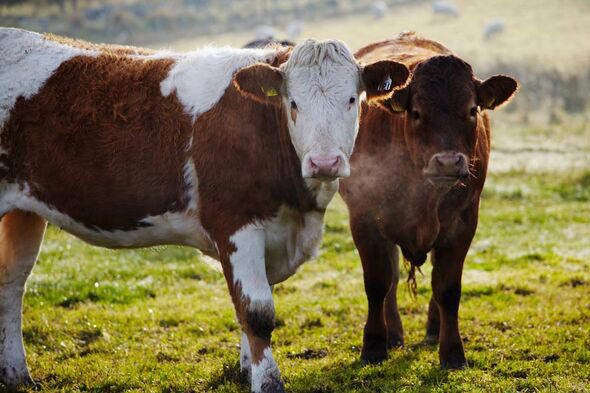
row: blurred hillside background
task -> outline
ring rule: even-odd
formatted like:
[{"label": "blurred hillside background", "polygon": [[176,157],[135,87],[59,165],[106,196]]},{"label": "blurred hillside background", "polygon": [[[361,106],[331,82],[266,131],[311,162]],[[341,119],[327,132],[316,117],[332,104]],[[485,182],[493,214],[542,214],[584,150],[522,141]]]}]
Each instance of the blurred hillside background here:
[{"label": "blurred hillside background", "polygon": [[271,35],[279,39],[299,40],[306,37],[343,39],[354,50],[371,42],[395,36],[401,31],[410,30],[443,43],[472,64],[480,78],[499,72],[515,75],[520,81],[522,88],[516,100],[506,110],[518,113],[522,122],[529,122],[532,118],[553,124],[564,122],[564,116],[584,113],[588,106],[590,85],[590,0],[500,0],[496,1],[360,0],[146,0],[1,0],[0,5],[0,25],[17,27],[40,32],[49,32],[93,41],[145,46],[185,51],[208,44],[241,46],[253,39]]}]

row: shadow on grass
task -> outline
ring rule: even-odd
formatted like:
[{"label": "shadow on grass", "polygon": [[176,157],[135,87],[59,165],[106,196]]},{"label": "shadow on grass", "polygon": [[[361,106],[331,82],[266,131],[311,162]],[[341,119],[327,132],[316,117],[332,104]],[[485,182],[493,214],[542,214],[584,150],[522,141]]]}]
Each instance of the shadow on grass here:
[{"label": "shadow on grass", "polygon": [[[413,386],[401,381],[406,381],[409,373],[416,373],[417,362],[422,353],[437,351],[437,346],[421,342],[407,347],[400,354],[399,350],[390,350],[390,359],[381,364],[369,364],[359,359],[352,361],[339,361],[308,372],[303,372],[285,379],[287,391],[295,393],[322,393],[353,392],[381,393],[398,391],[396,390]],[[240,373],[239,360],[229,361],[224,362],[223,367],[207,384],[207,391],[224,392],[249,392],[248,382]],[[438,362],[427,367],[420,367],[418,388],[427,391],[448,381],[448,371],[441,369]]]}]

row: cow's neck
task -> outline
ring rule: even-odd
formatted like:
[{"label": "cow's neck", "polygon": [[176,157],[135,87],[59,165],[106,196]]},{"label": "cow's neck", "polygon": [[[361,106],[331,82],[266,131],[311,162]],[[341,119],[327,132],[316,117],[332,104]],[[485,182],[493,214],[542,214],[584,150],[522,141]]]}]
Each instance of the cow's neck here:
[{"label": "cow's neck", "polygon": [[[392,178],[392,190],[398,190],[404,193],[396,205],[394,215],[404,219],[395,221],[399,226],[395,231],[396,242],[401,246],[404,257],[414,264],[421,265],[425,261],[427,253],[432,249],[439,235],[441,226],[439,214],[439,208],[449,190],[437,189],[425,179],[422,173],[422,165],[409,145],[403,131],[403,127],[389,127],[395,131],[393,136],[389,154],[394,157],[392,165],[397,173]],[[392,121],[403,121],[403,119],[393,119]]]}]

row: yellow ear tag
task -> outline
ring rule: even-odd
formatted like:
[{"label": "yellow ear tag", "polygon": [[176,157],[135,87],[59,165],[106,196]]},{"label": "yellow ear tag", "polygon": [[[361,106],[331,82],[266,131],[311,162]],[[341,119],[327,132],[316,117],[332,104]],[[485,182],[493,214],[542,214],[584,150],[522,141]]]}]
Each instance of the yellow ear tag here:
[{"label": "yellow ear tag", "polygon": [[396,112],[402,112],[406,110],[402,107],[396,102],[392,99],[390,99],[390,105],[393,111]]},{"label": "yellow ear tag", "polygon": [[493,106],[495,102],[495,98],[493,97],[489,99],[486,104],[486,108],[492,108],[492,106]]},{"label": "yellow ear tag", "polygon": [[270,88],[265,90],[265,88],[261,86],[260,86],[262,91],[265,95],[269,97],[278,96],[278,93],[276,89],[274,88]]}]

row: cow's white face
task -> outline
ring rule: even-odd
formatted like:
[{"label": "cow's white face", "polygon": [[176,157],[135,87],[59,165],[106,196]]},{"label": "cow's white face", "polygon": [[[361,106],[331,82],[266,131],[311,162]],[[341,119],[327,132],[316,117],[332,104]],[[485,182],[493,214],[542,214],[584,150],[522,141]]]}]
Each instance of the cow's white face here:
[{"label": "cow's white face", "polygon": [[302,177],[331,181],[339,177],[345,177],[350,175],[349,158],[352,152],[358,128],[359,103],[364,91],[369,99],[384,99],[389,97],[395,87],[404,83],[409,75],[407,68],[401,64],[391,61],[382,61],[364,66],[358,63],[344,43],[335,39],[321,42],[314,40],[306,40],[295,47],[290,55],[289,60],[277,68],[264,64],[258,64],[240,70],[234,80],[241,92],[258,100],[279,105],[285,110],[292,144],[301,162]]},{"label": "cow's white face", "polygon": [[302,165],[302,177],[307,178],[314,177],[326,179],[349,176],[350,172],[349,162],[358,128],[359,95],[361,91],[360,72],[359,66],[353,61],[340,63],[327,59],[320,64],[304,65],[296,64],[283,70],[286,87],[283,97],[284,107],[287,111],[288,125],[293,145]]}]

